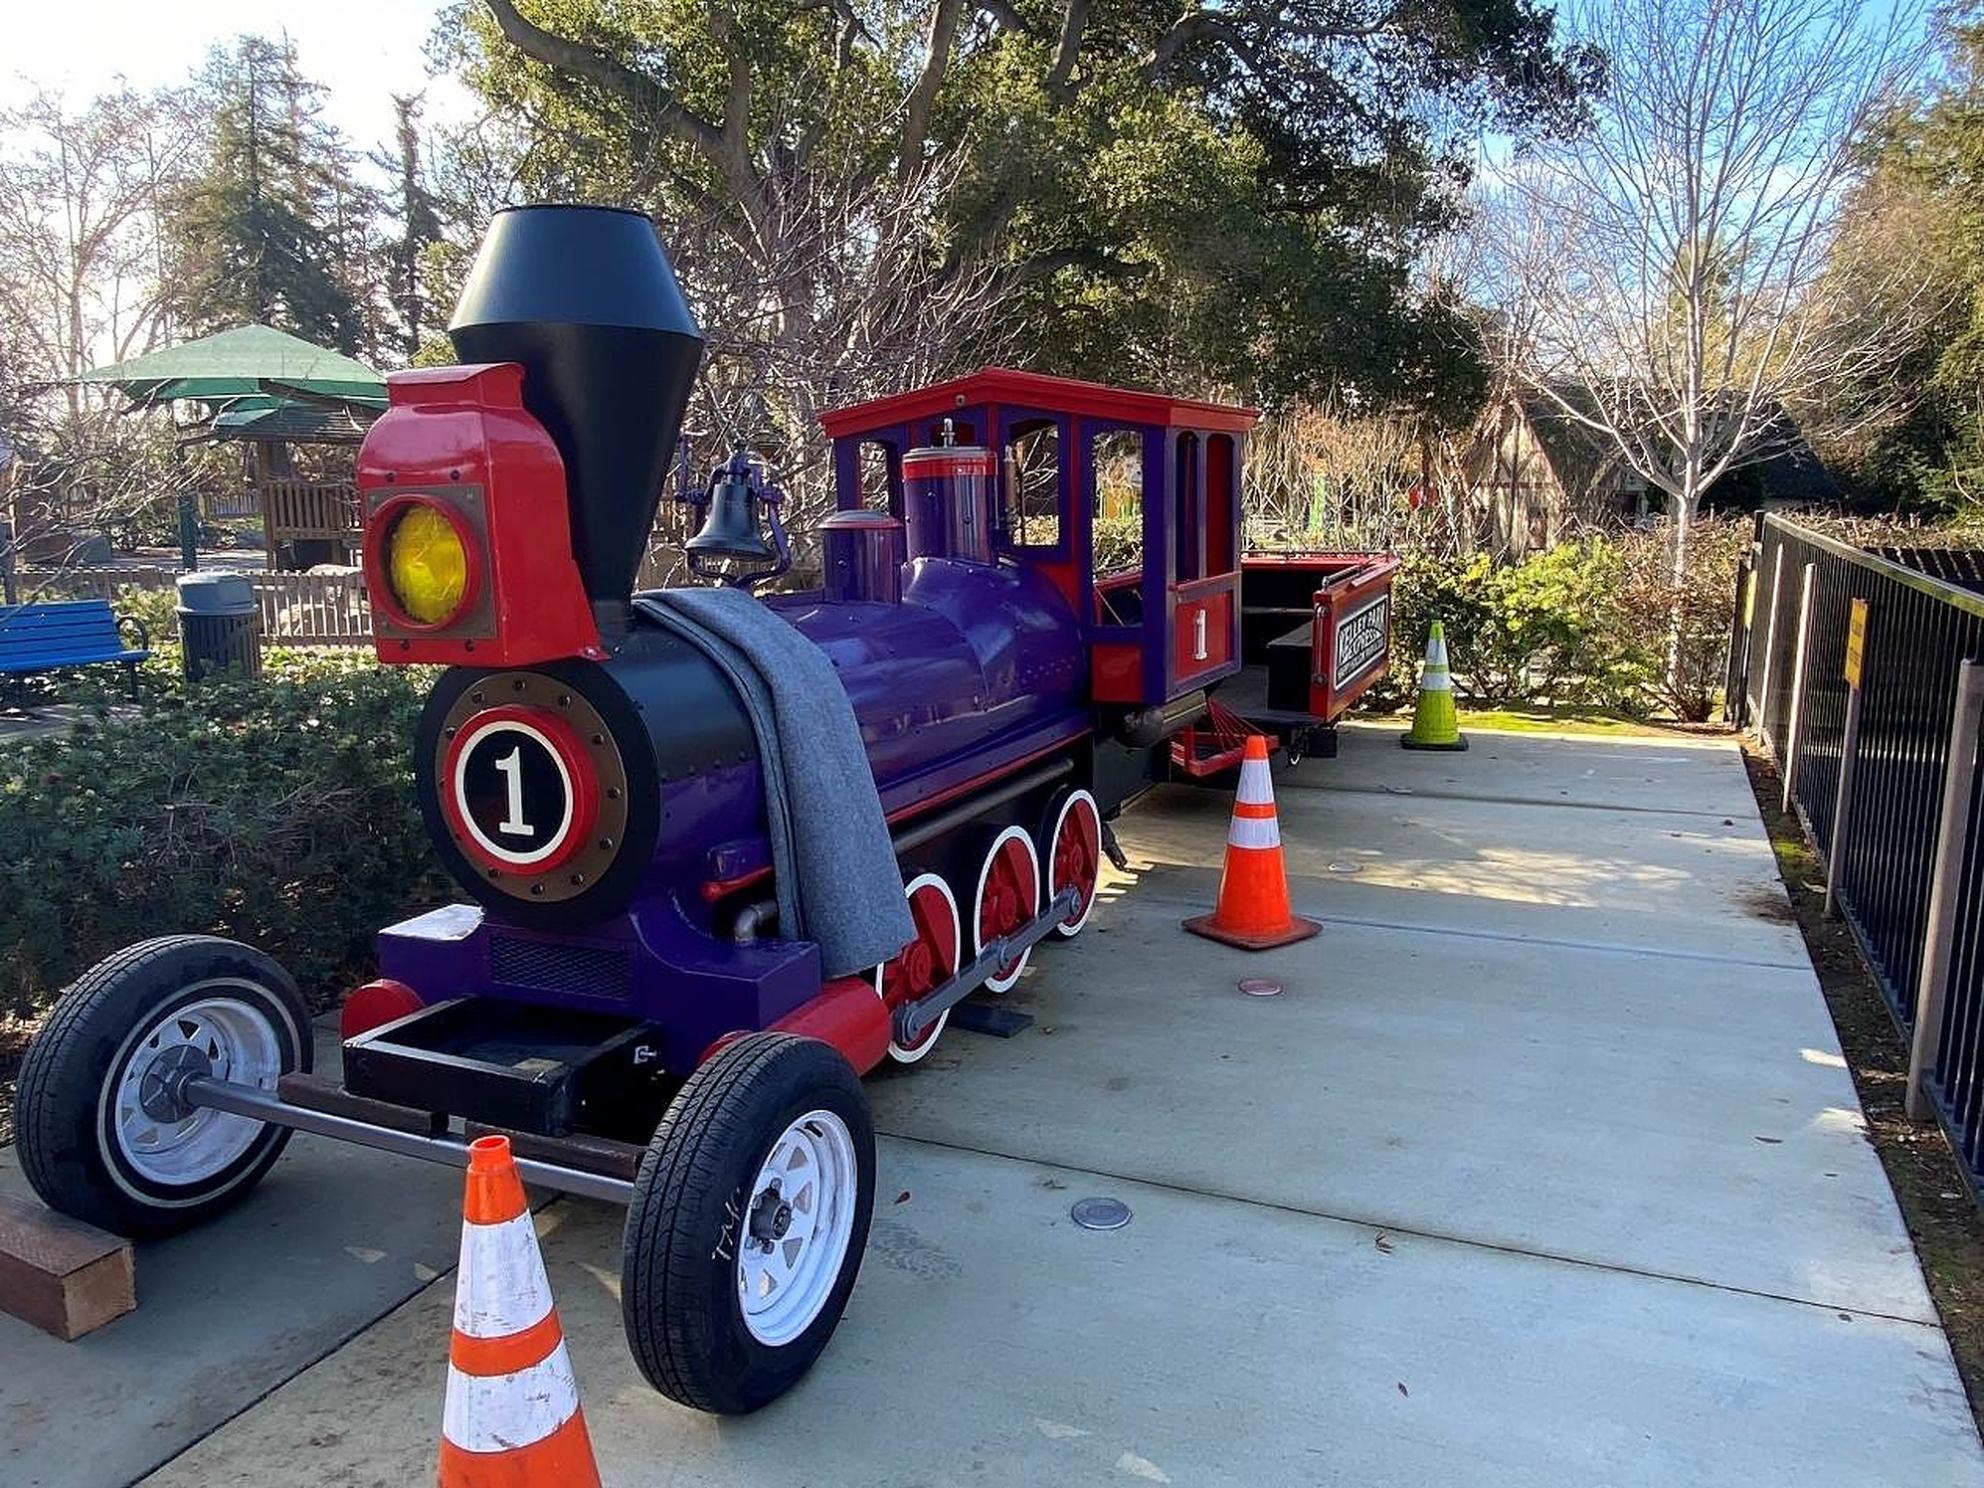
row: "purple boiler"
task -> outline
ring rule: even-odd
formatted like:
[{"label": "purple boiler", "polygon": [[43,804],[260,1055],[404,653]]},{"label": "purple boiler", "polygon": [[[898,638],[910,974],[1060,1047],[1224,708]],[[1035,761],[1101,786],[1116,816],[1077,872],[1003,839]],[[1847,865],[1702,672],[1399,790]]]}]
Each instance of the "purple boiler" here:
[{"label": "purple boiler", "polygon": [[[767,1027],[817,993],[822,977],[812,943],[728,935],[713,904],[767,875],[770,858],[756,750],[745,745],[749,757],[667,782],[660,790],[662,833],[650,868],[627,906],[599,919],[534,928],[508,921],[500,910],[452,906],[388,927],[377,937],[381,975],[413,989],[423,1003],[483,993],[520,1002],[624,1013],[657,1025],[661,1068],[686,1075],[715,1040],[738,1027]],[[893,819],[1079,738],[1089,729],[1083,707],[1086,667],[1065,598],[1039,574],[946,558],[912,558],[900,603],[826,602],[818,593],[775,597],[769,604],[823,649],[833,662],[859,720],[885,810]]]}]

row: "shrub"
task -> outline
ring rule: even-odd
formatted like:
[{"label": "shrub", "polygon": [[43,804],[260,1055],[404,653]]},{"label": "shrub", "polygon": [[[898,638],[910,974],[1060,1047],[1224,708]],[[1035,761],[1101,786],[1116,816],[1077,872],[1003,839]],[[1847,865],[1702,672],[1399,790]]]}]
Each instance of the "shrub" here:
[{"label": "shrub", "polygon": [[1721,687],[1733,607],[1736,566],[1751,534],[1747,521],[1702,519],[1692,528],[1689,569],[1682,596],[1678,668],[1671,679],[1666,664],[1675,615],[1665,528],[1584,537],[1511,564],[1476,555],[1408,554],[1395,580],[1391,670],[1366,696],[1366,707],[1383,710],[1410,703],[1431,619],[1443,620],[1456,690],[1463,699],[1480,706],[1545,705],[1639,716],[1658,712],[1695,722],[1711,717]]},{"label": "shrub", "polygon": [[[1631,535],[1632,541],[1622,544],[1623,580],[1615,607],[1624,639],[1654,660],[1645,684],[1649,699],[1662,710],[1688,723],[1711,719],[1724,685],[1735,603],[1735,577],[1740,559],[1750,543],[1753,529],[1748,519],[1698,519],[1690,531],[1687,569],[1676,610],[1668,527]],[[1668,667],[1670,645],[1674,653],[1674,666]]]},{"label": "shrub", "polygon": [[1626,566],[1618,547],[1601,537],[1544,551],[1519,564],[1498,564],[1482,553],[1470,557],[1414,556],[1406,560],[1394,585],[1393,673],[1379,702],[1410,696],[1432,619],[1443,621],[1456,689],[1465,700],[1488,707],[1540,702],[1613,711],[1644,711],[1651,658],[1621,621],[1617,606]]},{"label": "shrub", "polygon": [[379,668],[363,656],[271,652],[266,680],[212,682],[190,694],[156,690],[134,713],[95,711],[69,733],[0,746],[0,1001],[11,1012],[32,1012],[85,966],[127,942],[162,933],[206,930],[256,944],[285,962],[322,1004],[365,969],[375,929],[448,892],[422,828],[413,789],[409,744],[429,679],[420,671]]}]

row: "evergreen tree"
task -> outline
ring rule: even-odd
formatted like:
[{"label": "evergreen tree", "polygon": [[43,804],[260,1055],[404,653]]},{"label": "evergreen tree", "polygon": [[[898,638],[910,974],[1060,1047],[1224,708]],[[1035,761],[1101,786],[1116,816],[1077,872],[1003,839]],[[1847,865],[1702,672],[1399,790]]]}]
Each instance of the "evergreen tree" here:
[{"label": "evergreen tree", "polygon": [[436,195],[427,184],[419,131],[421,96],[394,95],[395,131],[391,149],[373,154],[373,164],[393,182],[387,213],[395,229],[383,244],[388,300],[391,306],[392,334],[399,351],[410,361],[420,350],[424,335],[436,328],[430,324],[429,247],[441,241],[443,224]]},{"label": "evergreen tree", "polygon": [[355,177],[353,156],[336,129],[321,117],[321,89],[301,72],[293,44],[246,35],[230,49],[216,48],[195,85],[213,129],[205,165],[179,195],[169,223],[180,289],[179,321],[188,332],[203,333],[251,322],[270,324],[347,353],[365,352],[372,339],[368,262],[375,198]]}]

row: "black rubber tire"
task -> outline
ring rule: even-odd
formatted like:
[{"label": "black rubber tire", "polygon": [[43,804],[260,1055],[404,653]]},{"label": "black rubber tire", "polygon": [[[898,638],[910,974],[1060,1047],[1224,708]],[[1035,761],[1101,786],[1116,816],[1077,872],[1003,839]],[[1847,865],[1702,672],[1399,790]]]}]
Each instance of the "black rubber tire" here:
[{"label": "black rubber tire", "polygon": [[294,982],[277,962],[252,948],[216,936],[182,935],[147,940],[120,950],[88,970],[65,990],[24,1056],[16,1095],[14,1121],[20,1164],[34,1191],[52,1208],[129,1238],[151,1238],[190,1228],[235,1203],[265,1174],[288,1142],[290,1130],[268,1125],[242,1155],[197,1185],[161,1185],[134,1171],[116,1147],[105,1096],[130,1052],[127,1044],[171,1011],[176,1002],[197,1001],[199,985],[219,978],[235,983],[228,993],[257,1005],[267,1016],[282,1047],[282,1071],[309,1071],[313,1054],[308,1012]]},{"label": "black rubber tire", "polygon": [[[873,1212],[875,1144],[872,1117],[857,1075],[841,1054],[823,1042],[787,1034],[755,1032],[728,1045],[689,1077],[665,1113],[641,1164],[626,1221],[622,1268],[623,1323],[631,1353],[655,1389],[686,1406],[723,1415],[753,1412],[789,1390],[817,1360],[838,1324],[859,1271]],[[853,1139],[859,1176],[853,1225],[839,1275],[820,1313],[796,1339],[775,1348],[760,1342],[747,1328],[738,1292],[736,1248],[756,1178],[774,1143],[793,1121],[817,1108],[839,1115]]]}]

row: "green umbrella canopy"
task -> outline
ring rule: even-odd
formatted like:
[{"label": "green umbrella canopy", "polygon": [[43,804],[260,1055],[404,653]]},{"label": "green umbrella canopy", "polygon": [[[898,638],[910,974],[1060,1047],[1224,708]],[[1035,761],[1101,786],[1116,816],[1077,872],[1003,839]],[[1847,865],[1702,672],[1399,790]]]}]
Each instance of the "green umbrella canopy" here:
[{"label": "green umbrella canopy", "polygon": [[356,360],[264,325],[247,325],[82,373],[79,382],[119,387],[141,406],[183,399],[217,402],[287,393],[384,407],[385,381],[378,372]]}]

